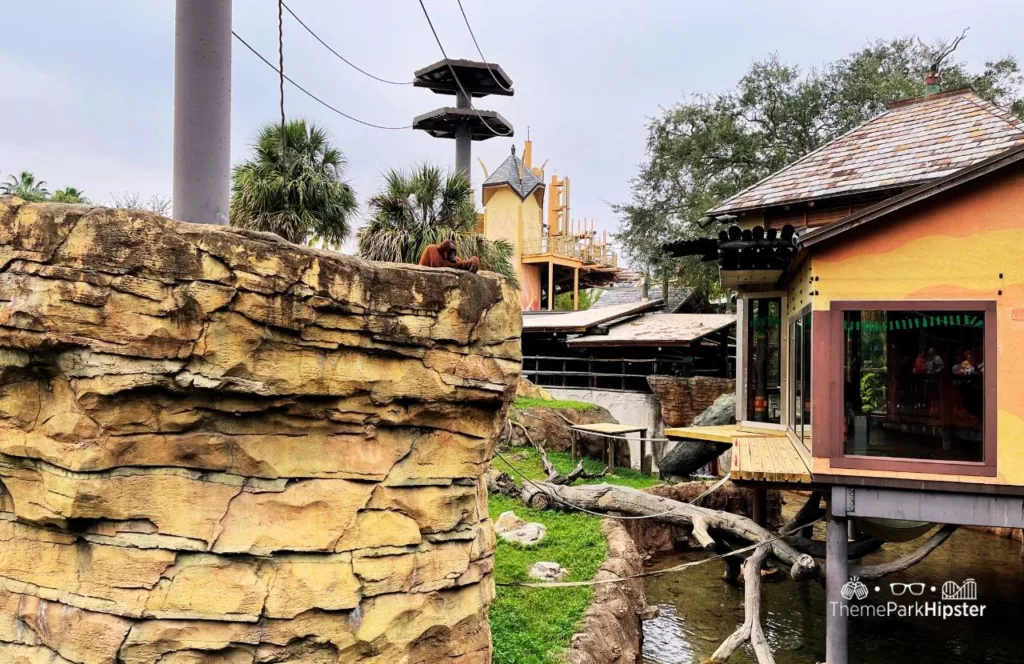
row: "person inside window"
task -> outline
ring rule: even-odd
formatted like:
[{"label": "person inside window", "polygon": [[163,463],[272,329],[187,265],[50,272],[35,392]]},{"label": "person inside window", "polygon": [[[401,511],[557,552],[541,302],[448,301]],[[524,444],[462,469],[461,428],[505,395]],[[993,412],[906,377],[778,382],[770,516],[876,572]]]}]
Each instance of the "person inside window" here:
[{"label": "person inside window", "polygon": [[953,371],[955,375],[965,376],[974,375],[978,372],[977,366],[974,364],[972,352],[969,350],[964,353],[964,358],[962,362],[954,367]]},{"label": "person inside window", "polygon": [[921,374],[926,373],[927,369],[927,363],[924,352],[922,351],[918,353],[918,354],[914,362],[913,367],[913,374]]},{"label": "person inside window", "polygon": [[942,372],[944,367],[944,362],[934,347],[928,349],[928,357],[926,363],[926,371],[930,374],[937,374]]}]

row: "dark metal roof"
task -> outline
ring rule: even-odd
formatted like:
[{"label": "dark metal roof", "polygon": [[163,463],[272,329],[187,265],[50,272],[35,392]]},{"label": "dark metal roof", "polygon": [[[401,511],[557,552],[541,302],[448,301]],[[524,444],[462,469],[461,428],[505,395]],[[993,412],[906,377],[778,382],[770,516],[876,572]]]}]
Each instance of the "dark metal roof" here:
[{"label": "dark metal roof", "polygon": [[827,225],[809,231],[798,239],[798,244],[802,247],[811,246],[932,197],[1024,160],[1024,145],[1019,145],[995,156],[962,169],[944,178],[930,182],[893,197]]},{"label": "dark metal roof", "polygon": [[522,161],[515,154],[515,148],[513,145],[511,155],[487,177],[482,187],[508,185],[523,201],[538,188],[544,189],[544,184],[532,170],[524,165]]},{"label": "dark metal roof", "polygon": [[780,232],[775,229],[766,230],[760,226],[745,230],[733,225],[726,231],[721,231],[718,238],[705,238],[680,241],[664,245],[664,250],[672,257],[700,256],[703,261],[718,260],[721,270],[783,270],[795,254],[797,247],[794,226],[786,225]]},{"label": "dark metal roof", "polygon": [[454,139],[459,125],[463,123],[469,123],[471,130],[471,138],[475,141],[484,140],[497,136],[513,136],[514,132],[512,125],[498,113],[494,111],[473,109],[464,109],[449,107],[443,107],[420,115],[413,119],[413,129],[422,130],[427,132],[434,137]]},{"label": "dark metal roof", "polygon": [[507,96],[513,96],[512,80],[498,64],[458,59],[449,59],[448,61],[442,60],[414,72],[414,86],[429,89],[438,94],[456,95],[459,91],[459,86],[452,74],[452,68],[467,93],[477,98],[492,94]]}]

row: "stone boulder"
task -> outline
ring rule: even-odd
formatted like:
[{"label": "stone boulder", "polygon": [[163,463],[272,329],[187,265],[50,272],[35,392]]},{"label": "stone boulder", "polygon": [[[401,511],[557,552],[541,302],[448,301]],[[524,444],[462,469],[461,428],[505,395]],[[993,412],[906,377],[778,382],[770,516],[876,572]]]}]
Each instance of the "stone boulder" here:
[{"label": "stone boulder", "polygon": [[546,534],[546,525],[535,522],[527,522],[510,510],[501,514],[494,524],[494,530],[502,540],[524,546],[533,546],[542,541]]},{"label": "stone boulder", "polygon": [[560,581],[569,575],[569,571],[557,563],[553,562],[542,562],[533,563],[528,572],[528,576],[531,578],[544,581]]},{"label": "stone boulder", "polygon": [[548,391],[541,387],[534,384],[524,376],[520,376],[517,386],[516,393],[516,397],[522,397],[534,399],[550,400],[554,399]]},{"label": "stone boulder", "polygon": [[519,375],[520,296],[495,275],[369,262],[287,243],[274,235],[172,221],[151,213],[0,199],[0,578],[0,661],[153,664],[160,662],[365,662],[490,661],[488,610],[493,594],[494,533],[487,515],[485,473]]}]

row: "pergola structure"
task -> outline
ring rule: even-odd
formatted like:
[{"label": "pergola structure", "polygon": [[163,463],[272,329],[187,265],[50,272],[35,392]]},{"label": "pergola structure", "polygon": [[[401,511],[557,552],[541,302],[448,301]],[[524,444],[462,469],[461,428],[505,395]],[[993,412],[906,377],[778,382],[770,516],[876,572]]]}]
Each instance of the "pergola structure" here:
[{"label": "pergola structure", "polygon": [[456,95],[456,106],[439,108],[415,117],[412,128],[424,131],[437,138],[454,138],[456,143],[456,167],[468,176],[470,172],[471,152],[471,143],[497,136],[514,136],[513,126],[497,112],[472,108],[472,99],[492,95],[512,96],[514,92],[511,79],[498,64],[466,60],[446,59],[434,63],[415,72],[413,86],[432,90],[435,94]]}]

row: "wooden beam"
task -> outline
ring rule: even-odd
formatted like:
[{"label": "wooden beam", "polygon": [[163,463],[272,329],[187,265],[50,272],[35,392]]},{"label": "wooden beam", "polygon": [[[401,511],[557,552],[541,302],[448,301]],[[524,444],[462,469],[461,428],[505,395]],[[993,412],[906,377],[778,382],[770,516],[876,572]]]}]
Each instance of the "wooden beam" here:
[{"label": "wooden beam", "polygon": [[550,311],[554,311],[554,263],[549,261],[548,266],[548,305],[547,309]]},{"label": "wooden beam", "polygon": [[573,289],[573,310],[579,310],[579,268],[574,268]]}]

